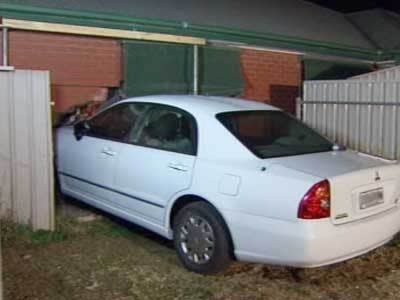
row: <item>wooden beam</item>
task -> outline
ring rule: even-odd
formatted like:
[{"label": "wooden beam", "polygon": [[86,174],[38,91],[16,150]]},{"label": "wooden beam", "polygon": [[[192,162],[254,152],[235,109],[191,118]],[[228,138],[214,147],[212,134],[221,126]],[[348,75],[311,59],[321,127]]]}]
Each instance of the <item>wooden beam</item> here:
[{"label": "wooden beam", "polygon": [[60,24],[56,23],[41,22],[21,20],[11,19],[2,19],[2,25],[9,28],[33,31],[49,32],[58,33],[103,37],[125,39],[154,41],[185,44],[198,45],[205,45],[207,40],[200,38],[156,33],[154,33],[137,31],[123,30],[104,28],[83,26]]}]

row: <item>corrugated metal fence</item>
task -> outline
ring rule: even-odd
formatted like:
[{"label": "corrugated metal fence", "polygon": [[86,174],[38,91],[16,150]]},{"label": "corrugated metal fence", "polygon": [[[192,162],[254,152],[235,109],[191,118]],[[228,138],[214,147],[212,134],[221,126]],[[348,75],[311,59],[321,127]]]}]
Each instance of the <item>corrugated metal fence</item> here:
[{"label": "corrugated metal fence", "polygon": [[339,80],[341,81],[304,81],[303,100],[299,100],[297,109],[298,117],[331,140],[355,150],[390,159],[400,159],[400,81],[395,81]]},{"label": "corrugated metal fence", "polygon": [[0,72],[0,201],[0,217],[12,217],[15,222],[31,225],[35,229],[54,229],[54,205],[52,149],[52,142],[49,87],[50,87],[49,72],[45,71],[32,71],[19,70],[10,72]]}]

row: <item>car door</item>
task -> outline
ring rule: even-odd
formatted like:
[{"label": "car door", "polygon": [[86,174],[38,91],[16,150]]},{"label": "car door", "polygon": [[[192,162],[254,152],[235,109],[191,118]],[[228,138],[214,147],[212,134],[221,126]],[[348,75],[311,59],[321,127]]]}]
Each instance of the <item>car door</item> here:
[{"label": "car door", "polygon": [[191,183],[193,167],[194,167],[197,149],[197,127],[195,119],[190,114],[177,108],[156,104],[149,104],[144,118],[139,126],[133,128],[128,143],[122,146],[116,169],[115,187],[131,197],[119,196],[120,203],[136,214],[157,223],[162,224],[164,219],[165,207],[169,199],[177,193],[188,188]]},{"label": "car door", "polygon": [[59,164],[58,169],[64,190],[75,196],[84,200],[90,200],[107,202],[111,200],[113,196],[113,184],[116,162],[120,153],[122,146],[136,119],[137,115],[129,103],[120,103],[100,113],[85,123],[86,128],[84,136],[78,140],[74,135],[71,127],[68,133],[60,133],[65,136],[61,138],[58,147]]}]

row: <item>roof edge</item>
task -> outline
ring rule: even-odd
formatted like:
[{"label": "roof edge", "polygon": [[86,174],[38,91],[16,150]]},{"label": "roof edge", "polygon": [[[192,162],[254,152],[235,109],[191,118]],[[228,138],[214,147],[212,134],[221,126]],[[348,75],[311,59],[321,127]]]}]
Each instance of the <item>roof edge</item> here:
[{"label": "roof edge", "polygon": [[267,33],[263,33],[244,30],[193,24],[184,22],[150,19],[135,18],[113,14],[50,8],[2,3],[0,6],[0,15],[3,17],[27,20],[49,22],[66,24],[98,27],[118,29],[133,30],[181,35],[223,40],[234,42],[239,42],[262,46],[270,46],[300,51],[305,51],[323,54],[372,60],[378,61],[386,58],[382,52],[378,50],[354,47],[337,43],[304,39]]}]

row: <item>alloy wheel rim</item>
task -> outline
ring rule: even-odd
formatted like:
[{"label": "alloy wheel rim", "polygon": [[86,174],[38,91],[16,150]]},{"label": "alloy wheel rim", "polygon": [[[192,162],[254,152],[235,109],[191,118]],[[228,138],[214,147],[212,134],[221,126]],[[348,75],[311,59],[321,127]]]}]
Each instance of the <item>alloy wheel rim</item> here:
[{"label": "alloy wheel rim", "polygon": [[191,261],[197,264],[205,264],[211,259],[214,252],[215,245],[215,241],[214,232],[211,226],[208,221],[201,217],[196,215],[189,215],[184,221],[179,230],[179,245],[182,251],[187,258]]}]

